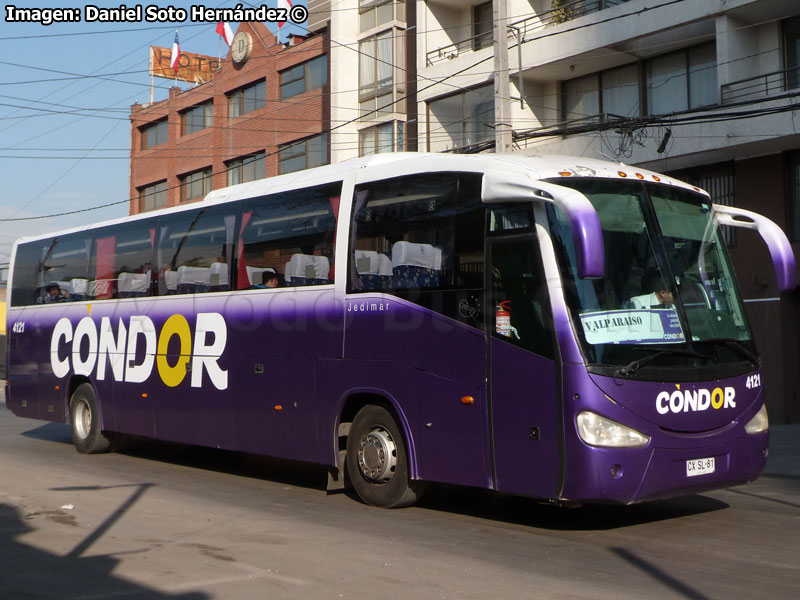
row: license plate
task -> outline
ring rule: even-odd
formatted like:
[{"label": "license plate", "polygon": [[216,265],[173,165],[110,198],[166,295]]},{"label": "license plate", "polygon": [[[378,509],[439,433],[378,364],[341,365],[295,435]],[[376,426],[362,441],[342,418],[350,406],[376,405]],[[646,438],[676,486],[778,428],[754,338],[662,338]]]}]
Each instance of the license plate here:
[{"label": "license plate", "polygon": [[715,470],[715,457],[710,457],[706,458],[686,460],[686,476],[689,477],[713,473]]}]

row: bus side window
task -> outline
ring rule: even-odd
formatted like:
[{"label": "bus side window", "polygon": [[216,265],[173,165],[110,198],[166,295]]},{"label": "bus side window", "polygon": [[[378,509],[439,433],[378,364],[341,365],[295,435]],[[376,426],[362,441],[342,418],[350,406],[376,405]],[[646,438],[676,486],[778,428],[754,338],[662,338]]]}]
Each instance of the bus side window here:
[{"label": "bus side window", "polygon": [[356,190],[351,229],[348,293],[381,292],[395,295],[475,327],[482,327],[483,264],[485,212],[480,195],[481,175],[470,173],[434,173],[402,177],[359,185]]},{"label": "bus side window", "polygon": [[22,306],[40,303],[44,302],[43,291],[40,286],[40,263],[47,249],[43,241],[20,244],[17,248],[12,279],[11,300],[11,306]]},{"label": "bus side window", "polygon": [[66,302],[84,300],[89,267],[89,261],[92,244],[92,232],[59,236],[43,245],[38,244],[40,257],[37,263],[35,303]]},{"label": "bus side window", "polygon": [[159,218],[156,248],[156,274],[159,295],[217,292],[230,290],[230,286],[235,226],[240,205],[238,204],[199,208],[171,215],[165,215]]},{"label": "bus side window", "polygon": [[[241,221],[238,248],[237,289],[291,286],[312,286],[333,283],[333,266],[336,219],[341,191],[341,182],[303,189],[295,190],[249,200],[244,203]],[[264,280],[266,272],[276,273],[277,279],[268,274]]]},{"label": "bus side window", "polygon": [[86,295],[88,299],[98,299],[125,298],[150,296],[151,290],[153,250],[156,227],[156,221],[152,219],[144,219],[126,223],[122,223],[103,228],[96,231]]}]

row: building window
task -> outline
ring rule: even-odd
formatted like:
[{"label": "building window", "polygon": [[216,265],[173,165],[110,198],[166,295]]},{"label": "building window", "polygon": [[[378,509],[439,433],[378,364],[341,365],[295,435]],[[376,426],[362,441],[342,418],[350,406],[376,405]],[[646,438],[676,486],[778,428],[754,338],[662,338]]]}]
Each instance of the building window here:
[{"label": "building window", "polygon": [[359,130],[359,156],[366,156],[372,154],[397,151],[402,151],[404,148],[404,123],[401,121],[393,121],[365,129]]},{"label": "building window", "polygon": [[564,83],[564,119],[568,121],[578,120],[591,121],[637,116],[640,112],[639,99],[639,64],[634,64],[570,80]]},{"label": "building window", "polygon": [[494,94],[492,85],[488,85],[433,101],[428,104],[428,148],[433,152],[464,147],[494,139]]},{"label": "building window", "polygon": [[[647,103],[646,114],[659,115],[711,106],[718,103],[716,57],[716,43],[712,42],[650,59],[644,63],[644,92]],[[618,68],[596,73],[564,82],[562,115],[565,121],[591,121],[609,120],[638,116],[643,112],[640,105],[640,73],[643,63],[635,63]]]},{"label": "building window", "polygon": [[328,136],[326,132],[322,134],[297,142],[286,145],[279,150],[279,173],[281,174],[293,172],[312,167],[328,164]]},{"label": "building window", "polygon": [[786,85],[787,89],[794,89],[800,86],[800,16],[784,22],[784,42],[786,74]]},{"label": "building window", "polygon": [[405,0],[359,0],[359,31],[363,33],[381,25],[392,22],[394,20],[404,22],[406,21]]},{"label": "building window", "polygon": [[181,113],[181,135],[187,135],[206,128],[213,126],[213,102],[209,101],[191,108],[187,111]]},{"label": "building window", "polygon": [[359,100],[361,117],[390,114],[396,112],[404,112],[404,103],[400,103],[400,97],[404,91],[403,78],[395,76],[395,69],[399,73],[405,72],[405,39],[403,30],[394,28],[359,42]]},{"label": "building window", "polygon": [[165,143],[168,141],[168,121],[164,119],[141,128],[141,150],[146,150]]},{"label": "building window", "polygon": [[260,152],[233,160],[226,163],[227,171],[227,184],[228,186],[264,178],[266,174],[265,171],[265,152]]},{"label": "building window", "polygon": [[563,87],[564,109],[564,121],[585,120],[598,120],[601,114],[599,88],[599,74],[594,74],[574,79],[565,82]]},{"label": "building window", "polygon": [[654,115],[673,113],[718,104],[717,89],[716,49],[715,42],[697,46],[646,61],[646,90],[648,113]]},{"label": "building window", "polygon": [[282,100],[295,96],[308,91],[322,87],[327,84],[327,73],[328,69],[327,60],[327,55],[323,55],[303,63],[295,66],[280,73],[280,95]]},{"label": "building window", "polygon": [[493,45],[493,6],[491,1],[473,6],[473,50],[476,51]]},{"label": "building window", "polygon": [[[710,194],[713,203],[729,206],[735,206],[735,163],[731,161],[712,165],[706,165],[670,172],[669,175],[706,191]],[[736,235],[736,228],[726,226],[721,229],[722,235],[728,247],[736,247],[737,240]]]},{"label": "building window", "polygon": [[232,119],[264,107],[266,100],[266,85],[264,80],[252,84],[238,89],[228,94],[228,117]]},{"label": "building window", "polygon": [[182,202],[203,197],[211,191],[211,179],[212,171],[209,166],[208,168],[184,175],[180,179],[181,183],[180,192],[180,201]]},{"label": "building window", "polygon": [[165,207],[167,204],[167,180],[139,188],[139,212],[144,212]]}]

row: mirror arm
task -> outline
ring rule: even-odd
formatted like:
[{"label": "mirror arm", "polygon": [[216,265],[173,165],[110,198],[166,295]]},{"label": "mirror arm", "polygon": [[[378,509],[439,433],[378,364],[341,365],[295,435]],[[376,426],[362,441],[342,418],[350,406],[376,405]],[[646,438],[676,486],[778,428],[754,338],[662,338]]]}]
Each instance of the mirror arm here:
[{"label": "mirror arm", "polygon": [[605,258],[602,231],[598,214],[586,196],[576,190],[551,183],[504,173],[488,172],[484,174],[482,189],[482,199],[484,203],[537,202],[549,202],[555,204],[566,216],[575,246],[578,276],[582,278],[600,278],[604,276]]},{"label": "mirror arm", "polygon": [[766,243],[772,259],[779,291],[786,292],[794,290],[797,286],[797,273],[795,257],[790,242],[781,228],[768,218],[753,212],[725,205],[713,204],[713,211],[716,221],[720,224],[757,231]]}]

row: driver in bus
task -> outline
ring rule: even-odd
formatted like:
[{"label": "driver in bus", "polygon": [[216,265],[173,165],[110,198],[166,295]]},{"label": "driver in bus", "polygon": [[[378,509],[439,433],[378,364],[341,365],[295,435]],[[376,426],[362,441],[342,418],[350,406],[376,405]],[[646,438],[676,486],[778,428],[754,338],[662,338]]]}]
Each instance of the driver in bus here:
[{"label": "driver in bus", "polygon": [[660,275],[654,274],[647,278],[651,281],[650,289],[654,289],[652,293],[635,296],[631,298],[628,303],[628,307],[634,309],[669,308],[673,306],[674,302],[674,298],[672,292],[666,288]]}]

